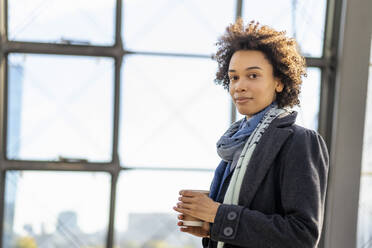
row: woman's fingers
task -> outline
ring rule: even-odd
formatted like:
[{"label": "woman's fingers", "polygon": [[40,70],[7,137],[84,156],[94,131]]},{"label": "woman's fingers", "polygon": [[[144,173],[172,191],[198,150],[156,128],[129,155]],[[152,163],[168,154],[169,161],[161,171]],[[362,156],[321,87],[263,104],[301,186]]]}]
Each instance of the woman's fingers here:
[{"label": "woman's fingers", "polygon": [[189,210],[193,208],[194,205],[192,203],[178,202],[177,205],[178,208],[189,209]]},{"label": "woman's fingers", "polygon": [[198,192],[190,190],[182,190],[179,192],[179,196],[180,195],[184,197],[188,197],[191,198],[196,197],[200,197],[207,196],[206,194],[202,192]]},{"label": "woman's fingers", "polygon": [[174,210],[182,214],[190,215],[191,211],[187,209],[181,208],[177,206],[173,207],[173,209]]},{"label": "woman's fingers", "polygon": [[195,193],[197,193],[192,191],[186,190],[182,190],[178,193],[183,196],[190,197],[194,196]]},{"label": "woman's fingers", "polygon": [[192,203],[195,202],[195,198],[193,197],[179,197],[178,200],[182,202],[188,203]]},{"label": "woman's fingers", "polygon": [[200,227],[184,226],[179,229],[183,232],[186,232],[199,237],[208,237],[209,235],[208,231],[203,229]]}]

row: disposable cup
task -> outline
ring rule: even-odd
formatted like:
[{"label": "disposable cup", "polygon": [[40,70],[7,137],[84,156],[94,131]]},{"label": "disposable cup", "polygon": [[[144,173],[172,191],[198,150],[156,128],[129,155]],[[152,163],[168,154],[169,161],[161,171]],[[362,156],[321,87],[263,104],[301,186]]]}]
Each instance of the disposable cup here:
[{"label": "disposable cup", "polygon": [[[182,221],[184,227],[185,226],[200,226],[200,228],[203,224],[205,222],[197,218],[184,214],[184,217]],[[209,195],[209,191],[205,190],[187,190],[190,191],[202,193],[208,196]]]}]

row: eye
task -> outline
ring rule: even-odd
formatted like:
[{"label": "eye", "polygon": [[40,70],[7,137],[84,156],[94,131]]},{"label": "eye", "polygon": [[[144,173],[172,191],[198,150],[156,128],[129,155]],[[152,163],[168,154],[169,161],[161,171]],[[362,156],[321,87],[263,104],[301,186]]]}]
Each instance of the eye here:
[{"label": "eye", "polygon": [[238,76],[234,75],[230,76],[229,79],[230,81],[234,81],[238,80]]},{"label": "eye", "polygon": [[253,79],[255,79],[259,76],[255,73],[252,73],[248,75],[248,78]]}]

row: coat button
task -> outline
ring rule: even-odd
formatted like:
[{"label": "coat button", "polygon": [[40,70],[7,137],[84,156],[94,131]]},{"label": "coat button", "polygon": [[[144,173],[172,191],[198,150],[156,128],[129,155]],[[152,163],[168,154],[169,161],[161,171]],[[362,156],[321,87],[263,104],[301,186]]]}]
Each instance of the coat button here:
[{"label": "coat button", "polygon": [[229,227],[225,227],[227,228],[224,228],[223,232],[226,237],[227,235],[227,237],[232,235],[233,233],[233,228]]},{"label": "coat button", "polygon": [[231,221],[236,219],[237,215],[236,212],[229,212],[227,216],[227,219]]}]

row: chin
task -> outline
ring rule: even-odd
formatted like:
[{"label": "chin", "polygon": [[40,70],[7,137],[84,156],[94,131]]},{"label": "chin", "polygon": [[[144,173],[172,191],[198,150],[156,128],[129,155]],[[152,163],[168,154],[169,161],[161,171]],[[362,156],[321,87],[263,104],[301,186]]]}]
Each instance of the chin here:
[{"label": "chin", "polygon": [[237,108],[238,112],[242,115],[248,116],[249,117],[261,111],[262,110],[247,109],[241,109]]},{"label": "chin", "polygon": [[238,108],[238,112],[242,115],[250,117],[251,116],[255,114],[256,112],[244,110],[239,110]]}]

